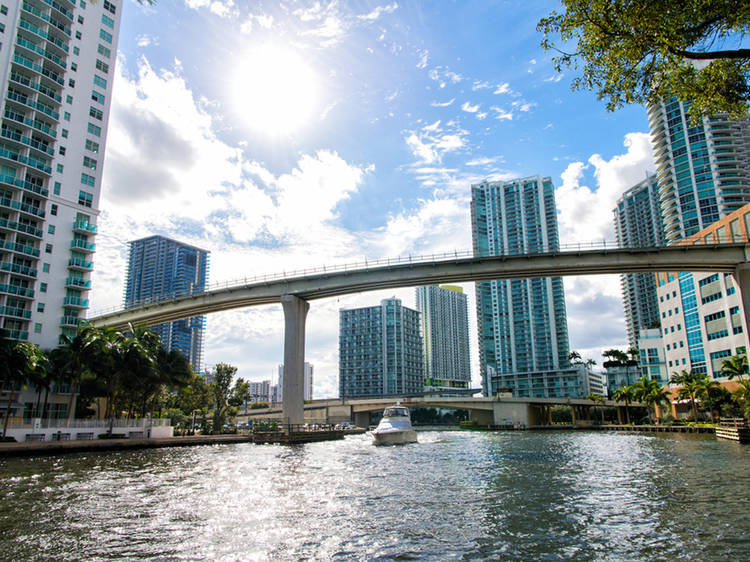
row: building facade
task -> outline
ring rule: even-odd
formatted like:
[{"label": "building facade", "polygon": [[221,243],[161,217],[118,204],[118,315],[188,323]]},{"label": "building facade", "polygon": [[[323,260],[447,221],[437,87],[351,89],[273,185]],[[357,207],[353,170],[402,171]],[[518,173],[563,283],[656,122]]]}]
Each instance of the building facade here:
[{"label": "building facade", "polygon": [[[741,296],[731,274],[718,272],[687,273],[665,272],[656,274],[657,288],[661,318],[661,333],[664,344],[666,367],[670,375],[683,370],[693,370],[721,379],[720,371],[722,362],[730,356],[747,350],[748,344],[747,328]],[[684,244],[709,243],[732,238],[746,240],[750,229],[750,203],[685,240]]]},{"label": "building facade", "polygon": [[266,402],[271,403],[271,380],[265,380],[258,382],[248,382],[250,398],[250,403],[259,402]]},{"label": "building facade", "polygon": [[[657,175],[652,174],[622,194],[614,211],[614,223],[617,242],[622,247],[640,247],[661,246],[666,243],[661,215]],[[659,324],[659,310],[654,276],[650,273],[621,274],[621,284],[627,332],[630,346],[635,346],[639,331]]]},{"label": "building facade", "polygon": [[[533,373],[550,372],[569,368],[567,323],[563,282],[560,277],[548,278],[504,280],[477,283],[477,314],[481,376],[484,394],[494,396],[499,388],[513,387],[516,396],[549,396],[547,384],[541,394],[533,390]],[[549,177],[533,176],[506,182],[483,182],[472,186],[471,210],[473,251],[477,256],[521,254],[559,250],[559,246],[554,187]]]},{"label": "building facade", "polygon": [[[129,256],[125,287],[124,303],[126,308],[149,302],[154,302],[180,295],[192,294],[204,292],[207,284],[209,264],[209,252],[175,240],[161,236],[152,236],[129,242]],[[202,366],[203,341],[205,329],[205,315],[149,327],[161,337],[162,342],[168,350],[178,350],[188,359],[195,371],[200,371]]]},{"label": "building facade", "polygon": [[[303,389],[303,400],[313,400],[313,365],[305,361],[303,369],[304,386]],[[284,365],[280,364],[278,367],[278,384],[273,388],[271,394],[274,399],[273,402],[283,402],[283,396]]]},{"label": "building facade", "polygon": [[750,202],[750,119],[734,120],[720,116],[704,117],[696,127],[688,119],[689,104],[673,99],[648,106],[648,113],[654,157],[656,162],[662,214],[666,240],[672,243],[690,236]]},{"label": "building facade", "polygon": [[119,1],[86,2],[31,0],[4,0],[0,20],[3,41],[0,50],[0,86],[2,90],[2,130],[0,134],[0,324],[12,339],[28,340],[46,349],[57,346],[62,333],[72,336],[88,308],[102,172],[122,5]]},{"label": "building facade", "polygon": [[665,354],[665,348],[661,327],[641,330],[637,342],[637,348],[639,351],[639,365],[642,376],[646,376],[651,380],[655,380],[663,384],[667,384],[670,377]]},{"label": "building facade", "polygon": [[416,288],[416,305],[420,315],[424,356],[425,378],[425,391],[436,390],[449,392],[453,389],[466,389],[470,388],[471,378],[467,297],[461,287],[430,285]]},{"label": "building facade", "polygon": [[341,398],[397,395],[421,393],[424,387],[424,369],[422,339],[420,332],[420,312],[402,306],[400,299],[391,298],[383,300],[379,306],[340,310],[339,341],[339,392]]}]

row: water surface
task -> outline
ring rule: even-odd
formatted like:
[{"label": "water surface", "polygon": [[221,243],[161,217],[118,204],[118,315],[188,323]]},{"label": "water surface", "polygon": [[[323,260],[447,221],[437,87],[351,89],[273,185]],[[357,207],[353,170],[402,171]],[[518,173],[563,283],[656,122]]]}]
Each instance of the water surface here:
[{"label": "water surface", "polygon": [[692,435],[661,436],[586,432],[420,432],[420,443],[396,447],[373,447],[368,435],[348,437],[342,441],[290,446],[241,444],[15,459],[0,462],[0,551],[5,559],[204,559],[249,560],[344,559],[403,559],[750,560],[750,447]]}]

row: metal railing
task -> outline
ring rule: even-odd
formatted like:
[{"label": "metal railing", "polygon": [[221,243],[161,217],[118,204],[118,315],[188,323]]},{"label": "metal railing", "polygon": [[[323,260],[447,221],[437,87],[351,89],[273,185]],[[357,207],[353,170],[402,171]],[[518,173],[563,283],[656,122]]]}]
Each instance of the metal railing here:
[{"label": "metal railing", "polygon": [[[639,246],[623,246],[614,241],[604,239],[600,241],[560,244],[537,248],[490,248],[487,252],[476,253],[472,250],[455,250],[450,252],[427,254],[411,254],[389,258],[365,259],[361,261],[284,271],[234,279],[210,284],[203,290],[186,291],[182,290],[128,302],[126,307],[114,306],[98,309],[92,312],[91,317],[123,311],[140,306],[161,303],[183,297],[251,285],[296,279],[310,276],[369,270],[386,267],[445,262],[476,257],[513,257],[601,250],[643,250],[664,248],[668,246],[657,246],[650,248]],[[748,238],[736,236],[734,238],[725,237],[717,241],[707,242],[701,239],[690,241],[690,245],[714,246],[718,244],[747,243]]]},{"label": "metal railing", "polygon": [[[8,428],[35,429],[64,429],[68,428],[105,429],[110,428],[111,420],[107,419],[98,419],[94,420],[80,419],[74,419],[70,420],[62,419],[42,419],[37,422],[32,421],[13,419],[8,419]],[[170,418],[116,418],[113,427],[118,428],[124,427],[131,428],[167,427],[172,424]]]}]

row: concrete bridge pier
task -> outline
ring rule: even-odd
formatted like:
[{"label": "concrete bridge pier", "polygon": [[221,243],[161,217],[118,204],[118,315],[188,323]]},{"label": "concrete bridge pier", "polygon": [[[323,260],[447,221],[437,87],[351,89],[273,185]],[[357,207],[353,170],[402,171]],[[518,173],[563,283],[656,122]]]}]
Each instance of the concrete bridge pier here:
[{"label": "concrete bridge pier", "polygon": [[283,295],[281,299],[285,320],[284,349],[284,368],[282,416],[285,424],[304,424],[304,369],[305,325],[310,303],[293,295]]}]

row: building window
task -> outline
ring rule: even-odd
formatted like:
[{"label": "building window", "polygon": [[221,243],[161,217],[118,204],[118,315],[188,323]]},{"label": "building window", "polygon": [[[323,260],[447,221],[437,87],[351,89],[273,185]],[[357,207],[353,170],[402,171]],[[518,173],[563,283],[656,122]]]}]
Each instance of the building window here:
[{"label": "building window", "polygon": [[71,95],[67,95],[66,98],[66,103],[71,104],[73,103],[73,97]]},{"label": "building window", "polygon": [[91,99],[101,104],[104,104],[105,100],[105,96],[99,92],[93,91],[92,90]]},{"label": "building window", "polygon": [[66,151],[66,148],[64,146],[60,146],[58,151],[60,155],[65,155]]},{"label": "building window", "polygon": [[75,80],[73,79],[69,79],[68,84],[71,88],[75,87]]},{"label": "building window", "polygon": [[116,6],[108,1],[109,0],[105,0],[103,4],[104,9],[108,11],[112,14],[114,15],[116,12]]},{"label": "building window", "polygon": [[45,273],[49,273],[50,269],[50,264],[48,263],[43,263],[42,270]]},{"label": "building window", "polygon": [[83,16],[79,15],[77,19],[77,20],[79,24],[83,24],[84,23],[84,19]]},{"label": "building window", "polygon": [[67,121],[70,121],[71,116],[69,112],[64,112],[63,118]]},{"label": "building window", "polygon": [[61,134],[61,135],[63,138],[67,138],[68,136],[68,130],[66,129],[62,129]]},{"label": "building window", "polygon": [[110,28],[114,28],[114,20],[106,15],[102,14],[102,16],[101,23]]},{"label": "building window", "polygon": [[55,232],[55,225],[50,224],[49,226],[48,224],[48,233],[50,234],[54,234]]},{"label": "building window", "polygon": [[105,89],[106,89],[107,85],[107,80],[97,75],[94,75],[94,79],[93,80],[94,84]]},{"label": "building window", "polygon": [[101,133],[101,128],[90,123],[88,123],[88,125],[87,129],[88,133],[92,134],[98,137],[100,137]]},{"label": "building window", "polygon": [[97,165],[97,161],[95,159],[85,156],[84,155],[83,162],[83,166],[90,169],[95,170],[96,170]]},{"label": "building window", "polygon": [[103,120],[103,112],[100,110],[96,108],[92,107],[90,107],[89,116],[99,120]]},{"label": "building window", "polygon": [[112,42],[112,34],[111,34],[107,32],[102,29],[100,29],[99,37],[106,42],[111,44]]},{"label": "building window", "polygon": [[42,324],[40,323],[35,323],[34,326],[34,332],[38,334],[41,333],[42,328]]},{"label": "building window", "polygon": [[[90,176],[82,172],[81,177],[81,183],[92,187],[95,185],[95,178],[94,176]],[[80,204],[80,199],[79,202]]]},{"label": "building window", "polygon": [[59,163],[56,165],[56,169],[58,173],[62,173],[64,169],[63,165]]},{"label": "building window", "polygon": [[108,73],[109,68],[107,64],[102,61],[98,59],[96,61],[96,69],[105,73]]},{"label": "building window", "polygon": [[73,62],[72,62],[70,66],[72,71],[77,71],[77,63]]},{"label": "building window", "polygon": [[75,37],[77,40],[81,40],[82,38],[82,33],[80,31],[76,31],[75,36]]},{"label": "building window", "polygon": [[45,306],[45,304],[43,303],[38,303],[37,310],[37,312],[44,312]]},{"label": "building window", "polygon": [[9,14],[8,13],[8,7],[4,5],[0,5],[0,14],[5,15]]},{"label": "building window", "polygon": [[56,217],[58,209],[58,205],[56,204],[52,204],[50,210],[50,214]]},{"label": "building window", "polygon": [[45,253],[51,254],[52,252],[53,247],[52,244],[46,244],[45,249]]},{"label": "building window", "polygon": [[73,47],[73,54],[76,55],[80,55],[80,51],[79,47]]},{"label": "building window", "polygon": [[53,191],[54,195],[60,195],[60,192],[61,186],[60,182],[54,182]]},{"label": "building window", "polygon": [[99,150],[99,144],[95,142],[87,139],[85,142],[85,149],[98,154]]},{"label": "building window", "polygon": [[46,293],[47,291],[47,283],[43,282],[41,282],[40,285],[40,292]]},{"label": "building window", "polygon": [[93,195],[85,191],[81,190],[79,193],[79,197],[78,204],[88,207],[92,207]]},{"label": "building window", "polygon": [[111,58],[111,50],[106,47],[100,44],[98,46],[97,52],[107,58]]}]

